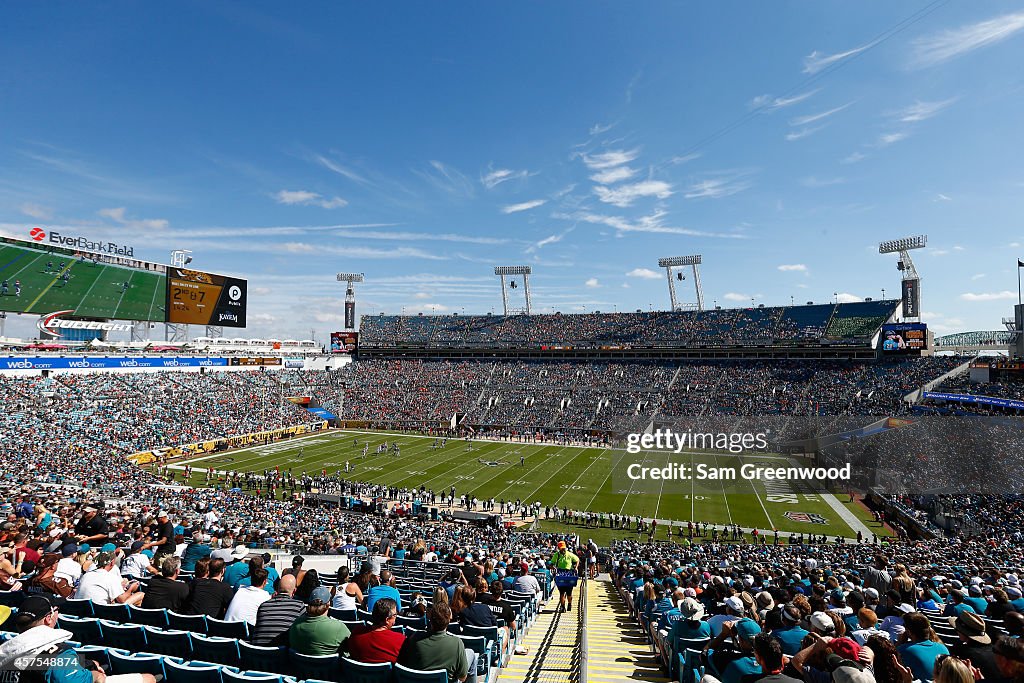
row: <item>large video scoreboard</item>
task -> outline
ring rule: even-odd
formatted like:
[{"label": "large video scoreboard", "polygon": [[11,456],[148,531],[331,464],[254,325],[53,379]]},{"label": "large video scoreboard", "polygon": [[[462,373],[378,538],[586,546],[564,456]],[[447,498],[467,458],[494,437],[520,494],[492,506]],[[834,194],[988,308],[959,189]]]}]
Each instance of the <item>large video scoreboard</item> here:
[{"label": "large video scoreboard", "polygon": [[134,259],[130,248],[48,233],[40,228],[32,228],[30,241],[0,236],[0,311],[47,316],[58,312],[61,318],[163,322],[185,324],[246,327],[247,280],[174,267]]},{"label": "large video scoreboard", "polygon": [[884,354],[899,354],[919,352],[927,349],[927,325],[923,323],[892,323],[883,325],[881,330],[882,350]]}]

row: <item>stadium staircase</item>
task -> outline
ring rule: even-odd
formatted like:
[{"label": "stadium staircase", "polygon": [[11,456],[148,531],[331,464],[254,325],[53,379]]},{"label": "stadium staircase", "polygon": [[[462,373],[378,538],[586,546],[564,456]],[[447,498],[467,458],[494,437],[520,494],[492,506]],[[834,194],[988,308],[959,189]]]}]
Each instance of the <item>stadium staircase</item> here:
[{"label": "stadium staircase", "polygon": [[540,612],[523,641],[530,651],[525,655],[514,655],[500,673],[497,683],[587,683],[585,675],[586,647],[586,628],[589,597],[582,582],[576,590],[584,595],[571,612],[558,613],[558,598],[556,594],[549,598],[545,609]]},{"label": "stadium staircase", "polygon": [[586,583],[587,615],[586,626],[585,683],[616,683],[627,680],[655,683],[669,683],[642,630],[631,617],[628,610],[610,580],[601,580],[604,576]]}]

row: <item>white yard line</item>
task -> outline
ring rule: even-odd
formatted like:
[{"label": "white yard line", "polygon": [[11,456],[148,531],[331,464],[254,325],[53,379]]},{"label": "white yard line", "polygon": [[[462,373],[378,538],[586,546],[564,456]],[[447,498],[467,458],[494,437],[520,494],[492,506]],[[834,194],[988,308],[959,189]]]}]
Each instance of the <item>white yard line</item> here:
[{"label": "white yard line", "polygon": [[604,448],[600,452],[587,467],[580,474],[577,478],[553,504],[553,506],[557,506],[564,496],[572,490],[572,487],[576,485],[590,469],[595,463],[601,460],[604,453],[610,449]]}]

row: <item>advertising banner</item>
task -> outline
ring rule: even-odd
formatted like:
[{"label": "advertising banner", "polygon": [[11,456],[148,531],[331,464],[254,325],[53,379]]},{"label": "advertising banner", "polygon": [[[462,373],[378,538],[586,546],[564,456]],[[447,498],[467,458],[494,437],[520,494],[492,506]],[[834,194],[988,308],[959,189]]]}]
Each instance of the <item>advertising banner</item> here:
[{"label": "advertising banner", "polygon": [[70,357],[21,357],[8,356],[0,358],[0,370],[110,369],[123,368],[137,369],[144,368],[181,368],[220,367],[227,366],[228,362],[226,358],[203,357],[95,357],[88,356]]}]

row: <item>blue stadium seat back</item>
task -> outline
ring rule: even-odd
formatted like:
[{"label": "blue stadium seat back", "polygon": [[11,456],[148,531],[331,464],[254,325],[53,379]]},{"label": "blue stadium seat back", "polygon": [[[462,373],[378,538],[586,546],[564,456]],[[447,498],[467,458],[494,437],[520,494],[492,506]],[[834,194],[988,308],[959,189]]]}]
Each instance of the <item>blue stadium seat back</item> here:
[{"label": "blue stadium seat back", "polygon": [[147,644],[146,649],[151,652],[174,657],[180,657],[186,660],[191,659],[194,654],[190,632],[166,629],[149,626],[144,626]]},{"label": "blue stadium seat back", "polygon": [[165,683],[222,683],[221,667],[212,663],[194,662],[184,662],[180,663],[171,658],[164,658]]},{"label": "blue stadium seat back", "polygon": [[338,609],[332,608],[328,611],[331,616],[342,621],[357,621],[359,618],[355,609]]},{"label": "blue stadium seat back", "polygon": [[188,631],[194,633],[204,634],[207,633],[207,619],[205,615],[186,615],[167,610],[168,627],[172,629]]},{"label": "blue stadium seat back", "polygon": [[478,656],[477,661],[477,670],[478,676],[482,676],[486,680],[491,661],[491,646],[483,636],[476,636],[458,635],[463,644],[466,649],[476,652]]},{"label": "blue stadium seat back", "polygon": [[131,623],[129,619],[128,605],[115,603],[109,604],[101,604],[93,602],[92,607],[94,616],[101,619],[119,623]]},{"label": "blue stadium seat back", "polygon": [[116,649],[108,651],[108,658],[112,675],[117,675],[139,673],[146,673],[154,675],[164,675],[164,659],[160,654],[142,653],[127,653]]},{"label": "blue stadium seat back", "polygon": [[239,671],[231,667],[222,667],[221,672],[224,683],[296,683],[294,678],[274,673],[258,671]]},{"label": "blue stadium seat back", "polygon": [[198,659],[228,666],[239,666],[241,662],[238,641],[237,639],[206,636],[191,634],[192,645],[194,656]]},{"label": "blue stadium seat back", "polygon": [[498,627],[483,627],[468,625],[463,625],[461,635],[464,637],[482,637],[485,642],[485,649],[490,650],[491,654],[490,664],[501,666],[502,662],[497,661],[502,654],[496,644],[499,642]]},{"label": "blue stadium seat back", "polygon": [[290,672],[287,655],[287,648],[283,647],[258,646],[242,641],[237,642],[241,658],[242,669],[278,673],[286,673]]},{"label": "blue stadium seat back", "polygon": [[392,665],[388,663],[369,664],[360,662],[347,658],[342,658],[341,669],[344,683],[391,683],[392,673]]},{"label": "blue stadium seat back", "polygon": [[122,624],[110,621],[101,620],[100,624],[103,634],[103,641],[105,645],[130,652],[146,651],[146,640],[143,626],[130,624]]},{"label": "blue stadium seat back", "polygon": [[76,653],[85,659],[95,661],[105,668],[110,669],[110,652],[116,652],[124,656],[130,654],[126,651],[120,650],[97,645],[83,645],[75,649]]},{"label": "blue stadium seat back", "polygon": [[372,612],[365,610],[357,609],[357,614],[356,619],[361,620],[368,622],[372,619]]},{"label": "blue stadium seat back", "polygon": [[90,617],[80,618],[60,614],[58,620],[58,626],[72,633],[74,639],[84,644],[101,644],[103,640],[102,628],[98,619]]},{"label": "blue stadium seat back", "polygon": [[291,671],[305,679],[314,678],[336,683],[342,683],[340,655],[333,655],[315,656],[301,654],[293,649],[289,649],[289,659]]},{"label": "blue stadium seat back", "polygon": [[[87,599],[66,599],[60,606],[60,611],[63,615],[67,615],[81,617],[90,617],[94,616],[92,601]],[[20,593],[21,591],[15,591]]]},{"label": "blue stadium seat back", "polygon": [[343,620],[343,623],[347,626],[350,631],[354,632],[354,629],[364,626],[366,624],[360,620]]},{"label": "blue stadium seat back", "polygon": [[221,620],[211,617],[206,618],[207,629],[206,634],[210,636],[233,638],[244,640],[249,638],[248,623],[243,621],[227,621]]},{"label": "blue stadium seat back", "polygon": [[423,617],[412,617],[398,616],[395,623],[409,628],[420,629],[425,628],[425,623]]},{"label": "blue stadium seat back", "polygon": [[451,634],[457,635],[462,633],[462,627],[459,623],[449,623],[447,628],[447,632]]},{"label": "blue stadium seat back", "polygon": [[168,628],[168,618],[166,609],[146,609],[132,606],[128,606],[128,623],[153,626],[161,628]]},{"label": "blue stadium seat back", "polygon": [[408,668],[396,663],[394,666],[394,683],[448,683],[449,679],[446,670],[421,671]]}]

